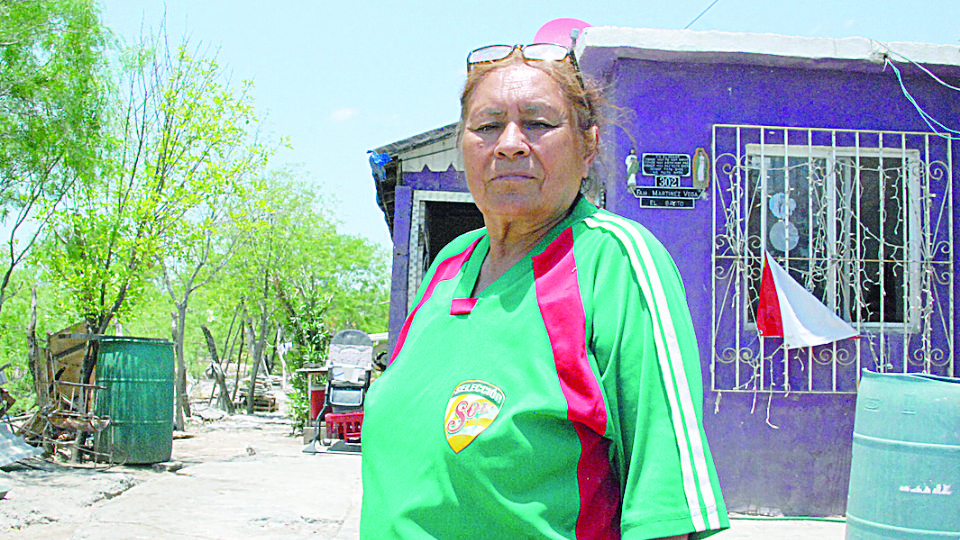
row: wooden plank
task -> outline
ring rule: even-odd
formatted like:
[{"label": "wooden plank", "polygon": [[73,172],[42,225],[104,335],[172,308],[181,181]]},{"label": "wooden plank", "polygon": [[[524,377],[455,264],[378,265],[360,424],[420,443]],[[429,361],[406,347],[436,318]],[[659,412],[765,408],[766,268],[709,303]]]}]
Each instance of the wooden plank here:
[{"label": "wooden plank", "polygon": [[57,332],[48,335],[48,351],[52,357],[56,357],[68,350],[76,348],[78,346],[84,347],[87,343],[86,332],[86,322],[81,322]]}]

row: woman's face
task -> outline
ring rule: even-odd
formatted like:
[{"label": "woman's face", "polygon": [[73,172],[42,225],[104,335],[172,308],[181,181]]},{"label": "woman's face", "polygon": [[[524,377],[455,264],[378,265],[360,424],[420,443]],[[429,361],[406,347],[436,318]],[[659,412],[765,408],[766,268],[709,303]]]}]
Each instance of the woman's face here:
[{"label": "woman's face", "polygon": [[[547,222],[562,219],[578,193],[581,179],[586,176],[595,154],[587,151],[580,135],[571,120],[568,105],[556,82],[541,70],[520,63],[509,65],[491,72],[478,84],[468,105],[461,145],[468,187],[480,210],[488,221],[491,217]],[[590,136],[596,137],[595,127]]]}]

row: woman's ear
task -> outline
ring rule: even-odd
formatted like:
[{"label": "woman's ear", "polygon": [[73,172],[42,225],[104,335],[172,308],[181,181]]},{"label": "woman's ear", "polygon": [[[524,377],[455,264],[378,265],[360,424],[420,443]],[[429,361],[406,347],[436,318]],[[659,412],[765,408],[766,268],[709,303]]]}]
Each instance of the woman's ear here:
[{"label": "woman's ear", "polygon": [[593,162],[596,158],[599,150],[599,130],[598,126],[592,126],[585,135],[584,140],[584,160],[585,170],[588,171]]}]

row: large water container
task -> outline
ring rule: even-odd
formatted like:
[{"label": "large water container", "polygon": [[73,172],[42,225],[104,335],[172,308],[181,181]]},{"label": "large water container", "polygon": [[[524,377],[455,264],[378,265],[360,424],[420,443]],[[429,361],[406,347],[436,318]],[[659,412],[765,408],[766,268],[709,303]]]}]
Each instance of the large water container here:
[{"label": "large water container", "polygon": [[857,398],[850,482],[848,495],[846,536],[847,540],[914,539],[960,540],[960,379],[911,374],[880,374],[864,371]]},{"label": "large water container", "polygon": [[131,464],[145,464],[169,461],[172,453],[174,371],[173,344],[167,340],[125,337],[105,337],[100,340],[96,372],[96,384],[106,388],[98,391],[95,411],[98,416],[108,416],[111,420],[110,425],[97,436],[95,448],[98,452],[109,453],[111,462]]}]

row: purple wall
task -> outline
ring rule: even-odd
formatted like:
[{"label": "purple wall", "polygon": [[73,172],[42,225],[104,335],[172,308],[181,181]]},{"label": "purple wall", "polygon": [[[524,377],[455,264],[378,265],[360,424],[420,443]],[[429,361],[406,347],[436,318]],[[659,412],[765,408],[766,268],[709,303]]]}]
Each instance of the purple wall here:
[{"label": "purple wall", "polygon": [[435,173],[426,168],[419,172],[404,174],[404,183],[413,186],[419,190],[462,192],[468,191],[463,173],[457,171],[451,166],[448,170]]},{"label": "purple wall", "polygon": [[[931,131],[902,93],[895,76],[878,65],[872,72],[790,69],[724,64],[664,63],[621,58],[613,65],[611,103],[636,114],[631,123],[606,130],[607,151],[603,157],[605,166],[615,173],[607,186],[608,209],[641,222],[661,240],[674,257],[686,287],[701,350],[705,396],[705,427],[712,447],[726,501],[731,511],[770,513],[782,512],[787,515],[837,515],[845,512],[855,410],[854,394],[784,394],[723,392],[719,399],[710,389],[712,199],[700,199],[693,210],[643,209],[626,189],[623,159],[634,145],[638,153],[679,153],[692,155],[698,146],[710,151],[713,124],[733,124],[902,131]],[[901,68],[909,77],[905,83],[927,112],[952,127],[960,127],[959,97],[913,69]],[[653,178],[642,178],[637,184],[652,185]],[[960,162],[955,148],[954,163]]]},{"label": "purple wall", "polygon": [[394,250],[393,254],[391,300],[389,315],[389,349],[392,353],[407,313],[407,288],[409,261],[410,222],[412,203],[412,189],[408,186],[402,186],[398,185],[395,189],[395,205],[393,239]]}]

